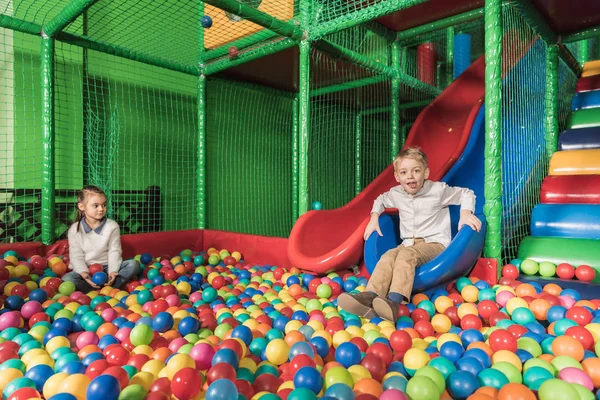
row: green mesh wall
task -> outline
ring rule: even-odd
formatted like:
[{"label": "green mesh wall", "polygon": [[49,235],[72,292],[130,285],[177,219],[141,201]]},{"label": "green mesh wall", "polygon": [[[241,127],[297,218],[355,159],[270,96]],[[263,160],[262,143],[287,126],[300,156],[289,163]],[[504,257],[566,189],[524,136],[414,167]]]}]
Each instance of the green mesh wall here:
[{"label": "green mesh wall", "polygon": [[505,45],[504,50],[502,100],[502,196],[503,212],[502,222],[503,260],[508,261],[516,256],[520,241],[528,235],[531,211],[535,204],[539,203],[539,192],[541,183],[547,172],[548,160],[545,147],[545,129],[544,125],[545,107],[544,99],[546,84],[545,76],[546,48],[543,42],[525,22],[515,9],[505,5],[502,12]]},{"label": "green mesh wall", "polygon": [[578,77],[574,73],[566,64],[563,60],[559,58],[558,79],[559,83],[557,99],[558,103],[558,111],[559,133],[565,130],[567,124],[567,120],[571,112],[571,102],[575,92]]},{"label": "green mesh wall", "polygon": [[274,236],[288,236],[292,226],[292,121],[293,97],[284,93],[258,86],[220,80],[210,80],[207,86],[207,228]]}]

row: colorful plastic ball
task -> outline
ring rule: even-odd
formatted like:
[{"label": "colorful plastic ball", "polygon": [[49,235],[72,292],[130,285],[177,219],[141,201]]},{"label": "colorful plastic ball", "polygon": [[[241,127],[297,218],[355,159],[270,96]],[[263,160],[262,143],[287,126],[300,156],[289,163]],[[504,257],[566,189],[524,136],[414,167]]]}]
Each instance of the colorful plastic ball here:
[{"label": "colorful plastic ball", "polygon": [[193,368],[183,368],[176,373],[171,381],[171,390],[174,395],[181,400],[190,400],[199,394],[203,383],[201,374]]},{"label": "colorful plastic ball", "polygon": [[566,279],[572,279],[575,275],[575,268],[570,264],[566,263],[562,263],[556,266],[556,274],[559,278]]},{"label": "colorful plastic ball", "polygon": [[480,384],[476,377],[470,373],[465,371],[456,371],[449,376],[447,380],[447,386],[449,394],[455,399],[459,400],[467,398],[479,388]]},{"label": "colorful plastic ball", "polygon": [[119,394],[121,390],[119,382],[114,376],[108,375],[99,375],[91,381],[86,391],[86,398],[89,400],[116,400],[119,398]]},{"label": "colorful plastic ball", "polygon": [[312,367],[307,366],[299,369],[295,375],[293,379],[295,388],[305,388],[310,390],[317,395],[321,390],[323,386],[323,380],[320,373],[317,369]]},{"label": "colorful plastic ball", "polygon": [[538,390],[542,383],[550,379],[554,379],[554,374],[546,369],[538,366],[533,367],[529,368],[523,373],[523,382],[526,386],[532,390]]},{"label": "colorful plastic ball", "polygon": [[596,272],[591,266],[587,265],[579,265],[575,270],[575,275],[579,281],[590,282],[595,278]]},{"label": "colorful plastic ball", "polygon": [[439,350],[440,356],[444,357],[450,360],[451,362],[456,363],[462,356],[464,352],[464,349],[461,344],[453,341],[448,341],[441,346]]},{"label": "colorful plastic ball", "polygon": [[431,379],[435,384],[439,392],[443,393],[446,387],[445,379],[441,372],[435,368],[431,366],[425,366],[416,371],[413,377],[421,376],[425,376]]},{"label": "colorful plastic ball", "polygon": [[205,397],[206,400],[238,400],[238,389],[235,384],[231,381],[227,379],[218,379],[210,384],[206,392]]},{"label": "colorful plastic ball", "polygon": [[506,264],[502,269],[501,273],[503,277],[506,277],[512,279],[517,279],[519,275],[519,269],[514,265],[510,264]]},{"label": "colorful plastic ball", "polygon": [[179,333],[183,336],[185,336],[191,333],[197,333],[200,328],[200,323],[197,319],[190,316],[186,316],[188,317],[185,317],[180,321],[178,325],[178,329]]},{"label": "colorful plastic ball", "polygon": [[318,201],[313,201],[312,205],[312,209],[315,210],[321,210],[322,208],[322,203]]},{"label": "colorful plastic ball", "polygon": [[129,338],[131,342],[134,346],[149,345],[152,341],[154,337],[154,333],[151,327],[145,324],[139,324],[132,329],[130,333]]},{"label": "colorful plastic ball", "polygon": [[48,365],[43,364],[39,364],[32,367],[25,373],[25,377],[31,379],[35,383],[36,391],[42,392],[44,385],[49,378],[54,374],[54,370]]},{"label": "colorful plastic ball", "polygon": [[317,287],[317,289],[316,293],[319,298],[324,298],[326,299],[332,296],[332,287],[326,284],[322,284]]},{"label": "colorful plastic ball", "polygon": [[529,259],[525,259],[527,260],[523,260],[520,266],[520,270],[525,274],[530,275],[535,275],[539,270],[539,265],[536,261]]},{"label": "colorful plastic ball", "polygon": [[565,400],[576,399],[580,398],[576,391],[571,384],[562,380],[558,379],[550,379],[542,383],[538,391],[538,397],[543,400]]},{"label": "colorful plastic ball", "polygon": [[428,366],[432,367],[439,371],[446,380],[451,373],[457,370],[456,366],[451,361],[444,357],[436,357],[429,362]]},{"label": "colorful plastic ball", "polygon": [[361,353],[359,348],[355,344],[350,342],[345,342],[347,343],[343,343],[336,349],[335,354],[336,361],[343,365],[344,367],[348,368],[353,365],[359,364],[361,359]]},{"label": "colorful plastic ball", "polygon": [[441,394],[438,387],[432,379],[426,376],[415,376],[409,380],[406,389],[406,394],[408,394],[409,398],[413,400],[423,400],[436,399],[440,398]]},{"label": "colorful plastic ball", "polygon": [[37,399],[41,398],[41,394],[36,389],[29,387],[25,387],[15,390],[10,396],[7,400],[24,400]]},{"label": "colorful plastic ball", "polygon": [[99,286],[102,286],[106,284],[108,280],[108,276],[105,272],[101,271],[102,272],[97,272],[91,276],[93,277],[91,278],[93,283]]},{"label": "colorful plastic ball", "polygon": [[272,363],[278,366],[284,364],[288,360],[289,348],[288,344],[282,339],[275,339],[270,341],[267,345],[265,349],[265,355],[267,360]]},{"label": "colorful plastic ball", "polygon": [[337,384],[343,384],[344,386],[353,387],[354,383],[354,380],[350,372],[346,369],[340,366],[334,366],[326,371],[324,380],[325,388],[327,389]]},{"label": "colorful plastic ball", "polygon": [[[235,46],[231,46],[230,48],[229,46],[228,52],[229,56],[233,57],[237,57],[239,55],[239,51],[237,47]],[[209,264],[210,262],[210,256],[209,258]]]},{"label": "colorful plastic ball", "polygon": [[556,265],[550,262],[540,262],[539,265],[539,274],[544,277],[551,277],[555,275],[556,271]]},{"label": "colorful plastic ball", "polygon": [[568,367],[561,370],[558,374],[558,378],[559,378],[566,382],[578,384],[587,388],[588,390],[593,391],[594,389],[594,385],[592,380],[588,374],[580,369],[578,368]]},{"label": "colorful plastic ball", "polygon": [[509,383],[509,379],[500,371],[496,369],[488,368],[480,372],[477,376],[478,381],[480,382],[481,386],[492,387],[498,389]]},{"label": "colorful plastic ball", "polygon": [[11,381],[6,385],[2,391],[2,398],[6,399],[10,398],[13,393],[20,389],[24,388],[28,388],[35,389],[36,387],[35,382],[28,378],[24,377],[20,377]]},{"label": "colorful plastic ball", "polygon": [[571,357],[577,361],[582,361],[584,354],[584,348],[582,344],[571,336],[557,336],[552,342],[552,352],[554,356],[562,356],[562,355]]},{"label": "colorful plastic ball", "polygon": [[[295,389],[290,391],[290,392],[287,397],[287,400],[317,400],[317,396],[311,390],[304,388],[297,388]],[[331,398],[337,398],[332,396],[331,396]],[[352,393],[352,391],[350,388],[350,392]]]},{"label": "colorful plastic ball", "polygon": [[167,312],[160,312],[156,315],[155,315],[152,321],[152,329],[157,332],[164,333],[173,328],[174,321],[173,316]]}]

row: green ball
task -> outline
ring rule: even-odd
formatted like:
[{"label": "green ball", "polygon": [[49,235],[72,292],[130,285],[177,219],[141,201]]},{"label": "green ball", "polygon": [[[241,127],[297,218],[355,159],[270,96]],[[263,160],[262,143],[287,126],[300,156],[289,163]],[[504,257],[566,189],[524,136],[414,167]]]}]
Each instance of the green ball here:
[{"label": "green ball", "polygon": [[4,399],[8,399],[16,390],[27,387],[36,389],[36,385],[34,381],[28,378],[22,377],[13,380],[6,385],[3,390],[2,395]]},{"label": "green ball", "polygon": [[519,307],[512,311],[514,312],[511,316],[511,320],[518,324],[523,326],[529,323],[536,322],[536,319],[532,311],[527,308],[523,307]]},{"label": "green ball", "polygon": [[562,380],[558,379],[551,379],[544,382],[540,387],[538,392],[538,396],[540,400],[566,400],[579,399],[579,396],[576,390],[572,386],[572,385]]},{"label": "green ball", "polygon": [[18,329],[19,328],[11,327],[0,332],[0,337],[1,337],[6,340],[11,340],[16,336],[20,334],[22,332]]},{"label": "green ball", "polygon": [[577,326],[578,324],[574,321],[570,319],[566,318],[565,318],[555,322],[554,328],[554,332],[556,336],[561,336],[565,334],[566,330],[567,330],[571,327]]},{"label": "green ball", "polygon": [[563,355],[559,356],[557,356],[552,359],[551,363],[555,368],[558,372],[565,368],[571,367],[583,370],[583,368],[579,362],[573,358],[569,356]]},{"label": "green ball", "polygon": [[213,266],[218,264],[221,260],[219,256],[214,254],[208,258],[208,264],[213,265]]},{"label": "green ball", "polygon": [[250,370],[242,367],[243,368],[238,368],[237,372],[236,373],[236,378],[239,379],[245,380],[252,384],[254,383],[255,377],[254,373]]},{"label": "green ball", "polygon": [[554,376],[555,376],[557,372],[553,365],[543,360],[537,358],[534,358],[527,360],[523,366],[523,371],[526,371],[531,368],[536,367],[540,367],[547,370],[549,372]]},{"label": "green ball", "polygon": [[146,397],[147,393],[146,389],[142,386],[138,384],[128,385],[125,389],[123,389],[119,395],[118,400],[142,400]]},{"label": "green ball", "polygon": [[149,345],[152,341],[154,336],[154,333],[151,327],[145,324],[139,324],[132,329],[130,333],[130,339],[131,343],[135,346],[145,345]]},{"label": "green ball", "polygon": [[541,276],[546,277],[551,277],[555,275],[556,271],[556,265],[550,262],[543,262],[539,263],[539,272]]},{"label": "green ball", "polygon": [[539,268],[539,267],[538,263],[533,260],[529,259],[525,259],[527,260],[522,261],[520,268],[523,273],[529,275],[534,275],[538,272]]},{"label": "green ball", "polygon": [[224,338],[226,333],[231,329],[232,329],[231,325],[227,323],[223,324],[221,324],[217,326],[214,332],[214,334],[218,337],[222,339]]},{"label": "green ball", "polygon": [[439,390],[435,382],[430,378],[426,376],[415,376],[409,380],[406,388],[406,392],[411,400],[422,400],[439,399],[442,393]]},{"label": "green ball", "polygon": [[439,371],[446,380],[449,375],[457,370],[456,366],[448,359],[444,357],[436,357],[429,362],[428,366],[432,367]]},{"label": "green ball", "polygon": [[65,318],[69,320],[72,320],[74,316],[74,314],[71,310],[67,309],[63,309],[58,311],[57,311],[54,317],[54,320],[56,320],[60,318]]},{"label": "green ball", "polygon": [[512,363],[501,361],[503,362],[498,362],[492,365],[491,369],[495,369],[503,373],[510,382],[511,383],[517,383],[522,384],[522,376],[520,371]]},{"label": "green ball", "polygon": [[26,366],[24,362],[19,359],[10,359],[0,364],[0,371],[2,371],[9,368],[13,368],[19,370],[24,374],[26,371]]},{"label": "green ball", "polygon": [[517,339],[517,347],[530,353],[535,358],[539,357],[542,353],[542,349],[538,342],[531,338],[524,337]]},{"label": "green ball", "polygon": [[120,367],[126,371],[129,377],[129,379],[132,379],[135,374],[137,374],[138,370],[134,366],[128,365],[127,365]]},{"label": "green ball", "polygon": [[596,398],[592,392],[585,387],[581,385],[576,383],[572,383],[572,388],[574,388],[577,392],[580,398],[580,400],[595,400]]},{"label": "green ball", "polygon": [[[287,397],[287,400],[317,400],[317,397],[314,392],[313,393],[310,389],[304,388],[296,388],[289,393]],[[261,398],[262,400],[262,395]]]},{"label": "green ball", "polygon": [[316,299],[312,299],[308,301],[306,305],[307,312],[309,313],[315,310],[322,310],[322,305],[320,301]]},{"label": "green ball", "polygon": [[138,293],[137,294],[137,301],[139,305],[143,305],[148,302],[154,300],[154,296],[150,290],[143,290]]},{"label": "green ball", "polygon": [[369,346],[373,344],[375,340],[381,337],[381,335],[379,331],[372,329],[370,330],[369,330],[363,335],[363,339],[366,341]]},{"label": "green ball", "polygon": [[503,372],[498,369],[489,368],[481,371],[477,376],[478,380],[482,386],[488,386],[500,389],[501,387],[510,383],[508,378]]},{"label": "green ball", "polygon": [[325,389],[327,389],[333,385],[338,383],[342,383],[352,388],[354,385],[354,381],[352,376],[350,372],[345,368],[336,366],[331,368],[327,370],[324,381]]},{"label": "green ball", "polygon": [[317,288],[316,293],[319,298],[327,298],[327,299],[331,296],[332,292],[331,287],[326,284],[320,284]]},{"label": "green ball", "polygon": [[63,295],[68,296],[75,292],[76,288],[76,287],[74,283],[69,281],[64,281],[59,285],[58,292]]},{"label": "green ball", "polygon": [[438,389],[440,393],[443,393],[445,389],[445,379],[441,372],[440,372],[435,368],[430,366],[426,366],[417,370],[414,376],[425,376],[429,378],[434,382]]}]

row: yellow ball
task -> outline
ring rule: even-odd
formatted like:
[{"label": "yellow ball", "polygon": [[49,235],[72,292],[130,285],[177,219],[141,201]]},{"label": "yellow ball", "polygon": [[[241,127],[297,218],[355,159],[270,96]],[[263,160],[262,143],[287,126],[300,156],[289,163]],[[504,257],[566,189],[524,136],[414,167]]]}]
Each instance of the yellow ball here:
[{"label": "yellow ball", "polygon": [[420,338],[414,338],[412,341],[412,348],[416,348],[421,350],[425,350],[428,346],[429,344],[430,343],[425,340]]},{"label": "yellow ball", "polygon": [[362,338],[365,332],[360,327],[356,326],[349,326],[349,327],[345,329],[352,337],[360,337]]},{"label": "yellow ball", "polygon": [[388,339],[390,339],[391,335],[397,330],[393,327],[383,327],[380,332],[382,336],[383,336]]},{"label": "yellow ball", "polygon": [[239,368],[245,368],[249,370],[253,373],[255,373],[257,369],[257,365],[256,364],[251,358],[247,357],[240,359],[239,366]]},{"label": "yellow ball", "polygon": [[513,365],[520,371],[522,371],[523,367],[521,362],[518,356],[514,353],[508,350],[497,350],[492,356],[492,363],[494,364],[500,362],[507,362]]},{"label": "yellow ball", "polygon": [[528,303],[523,299],[518,297],[514,297],[510,299],[509,299],[505,306],[509,314],[510,314],[511,316],[515,309],[522,307],[528,309]]},{"label": "yellow ball", "polygon": [[362,325],[362,329],[366,332],[370,330],[380,331],[379,330],[381,329],[376,325],[370,322]]},{"label": "yellow ball", "polygon": [[286,325],[284,330],[286,334],[292,331],[296,331],[300,329],[302,326],[303,325],[301,321],[297,320],[290,320]]},{"label": "yellow ball", "polygon": [[453,300],[446,296],[440,296],[434,301],[434,305],[438,313],[444,313],[445,310],[450,307],[453,306]]},{"label": "yellow ball", "polygon": [[150,346],[146,345],[139,345],[135,347],[134,347],[131,352],[134,355],[140,354],[144,354],[150,357],[154,351]]},{"label": "yellow ball", "polygon": [[319,331],[324,330],[324,326],[320,321],[316,320],[310,320],[306,325],[310,326],[315,332]]},{"label": "yellow ball", "polygon": [[42,356],[48,356],[48,354],[44,349],[36,348],[37,349],[32,349],[28,351],[21,356],[21,361],[27,365],[31,362],[36,358]]},{"label": "yellow ball", "polygon": [[478,310],[476,305],[471,303],[464,303],[458,306],[457,314],[460,319],[469,314],[478,315]]},{"label": "yellow ball", "polygon": [[191,291],[191,286],[188,282],[182,281],[176,285],[177,292],[181,295],[189,295]]},{"label": "yellow ball", "polygon": [[312,337],[322,337],[326,340],[327,340],[329,346],[333,345],[332,344],[332,338],[330,334],[326,330],[322,329],[323,330],[318,330],[314,332]]},{"label": "yellow ball", "polygon": [[350,372],[354,382],[357,382],[362,379],[368,378],[372,378],[371,372],[361,365],[353,365],[348,368],[348,372]]},{"label": "yellow ball", "polygon": [[[7,283],[5,287],[4,288],[4,293],[6,296],[10,296],[10,294],[13,288],[19,284],[18,282],[13,281],[8,283]],[[9,266],[4,267],[9,270],[10,266]],[[9,272],[11,272],[10,269]]]},{"label": "yellow ball", "polygon": [[438,350],[440,349],[443,344],[449,341],[453,341],[458,343],[462,345],[461,339],[458,335],[450,333],[443,333],[437,340],[437,346]]},{"label": "yellow ball", "polygon": [[466,285],[461,291],[461,295],[466,302],[473,303],[477,302],[478,299],[479,289],[473,285]]},{"label": "yellow ball", "polygon": [[154,375],[148,372],[139,372],[134,375],[129,384],[132,385],[136,384],[141,385],[148,392],[150,388],[155,379]]},{"label": "yellow ball", "polygon": [[86,400],[86,391],[91,379],[84,374],[74,374],[66,377],[61,383],[59,387],[59,393],[67,393],[71,394],[77,398],[77,400]]},{"label": "yellow ball", "polygon": [[39,356],[34,358],[29,362],[27,364],[27,370],[31,369],[37,365],[47,365],[51,367],[52,368],[54,368],[55,362],[49,355],[41,355]]},{"label": "yellow ball", "polygon": [[56,349],[63,347],[70,347],[70,341],[64,336],[56,336],[52,338],[47,342],[45,347],[48,354],[52,354]]},{"label": "yellow ball", "polygon": [[288,360],[289,348],[288,344],[282,339],[274,339],[268,343],[265,352],[266,357],[268,361],[278,366],[282,365]]},{"label": "yellow ball", "polygon": [[591,334],[594,340],[594,342],[598,342],[600,339],[600,323],[590,323],[585,326],[585,330],[586,328]]},{"label": "yellow ball", "polygon": [[142,366],[141,371],[153,373],[152,374],[157,377],[161,370],[165,369],[165,365],[162,361],[154,359],[150,359],[152,360],[149,360]]},{"label": "yellow ball", "polygon": [[348,332],[344,330],[340,330],[340,331],[335,332],[332,339],[334,348],[336,348],[343,343],[348,342],[352,339],[352,335]]},{"label": "yellow ball", "polygon": [[447,333],[450,329],[452,327],[452,323],[449,317],[443,314],[437,314],[431,319],[431,323],[436,333]]},{"label": "yellow ball", "polygon": [[427,365],[430,359],[429,355],[423,350],[418,348],[410,348],[404,356],[404,364],[406,368],[413,370],[417,370]]},{"label": "yellow ball", "polygon": [[0,372],[0,391],[3,391],[6,386],[7,385],[12,381],[18,378],[19,378],[23,377],[23,373],[19,370],[15,368],[8,368],[1,371]]},{"label": "yellow ball", "polygon": [[496,294],[498,294],[503,291],[507,291],[511,292],[511,293],[516,295],[516,294],[515,290],[511,287],[506,285],[501,285],[503,286],[499,286],[496,290]]},{"label": "yellow ball", "polygon": [[166,366],[167,377],[171,380],[173,380],[174,375],[180,370],[184,368],[195,368],[195,362],[193,358],[187,354],[176,354],[170,358]]},{"label": "yellow ball", "polygon": [[69,376],[67,373],[61,372],[53,375],[44,383],[43,390],[43,396],[47,399],[53,396],[59,392],[60,386],[65,379]]}]

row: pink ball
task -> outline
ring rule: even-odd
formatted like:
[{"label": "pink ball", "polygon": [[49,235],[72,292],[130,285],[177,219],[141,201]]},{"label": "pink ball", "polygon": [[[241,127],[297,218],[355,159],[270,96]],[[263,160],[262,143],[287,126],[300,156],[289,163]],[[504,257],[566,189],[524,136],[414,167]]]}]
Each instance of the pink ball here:
[{"label": "pink ball", "polygon": [[379,399],[382,400],[409,400],[409,397],[403,392],[397,389],[388,389],[384,391],[380,395]]},{"label": "pink ball", "polygon": [[190,295],[189,300],[192,304],[196,302],[197,301],[202,300],[202,293],[199,291],[197,291],[191,294]]},{"label": "pink ball", "polygon": [[21,325],[21,317],[19,313],[20,312],[12,311],[4,314],[0,315],[0,331],[2,331],[8,328],[14,327],[17,328]]},{"label": "pink ball", "polygon": [[147,301],[142,307],[142,311],[148,313],[150,313],[150,309],[152,305],[152,303],[151,301]]},{"label": "pink ball", "polygon": [[321,280],[322,284],[327,284],[331,282],[331,279],[327,277],[322,277]]},{"label": "pink ball", "polygon": [[196,370],[206,370],[210,368],[212,364],[212,359],[215,353],[213,347],[206,343],[199,343],[194,346],[190,351],[189,355],[193,358],[196,364]]},{"label": "pink ball", "polygon": [[85,294],[79,291],[74,291],[76,292],[70,293],[72,294],[68,297],[75,301],[83,295]]},{"label": "pink ball", "polygon": [[312,314],[312,312],[309,319],[311,321],[315,320],[320,322],[325,325],[326,324],[326,320],[323,314],[321,313],[316,313]]},{"label": "pink ball", "polygon": [[39,302],[29,300],[31,301],[28,301],[22,306],[21,311],[22,318],[29,319],[36,313],[44,311],[42,306]]},{"label": "pink ball", "polygon": [[99,340],[98,336],[93,332],[87,331],[82,333],[77,337],[76,341],[76,345],[78,349],[81,349],[87,345],[97,345],[99,341]]},{"label": "pink ball", "polygon": [[129,338],[132,328],[121,328],[115,333],[115,337],[121,342]]},{"label": "pink ball", "polygon": [[510,299],[515,297],[515,295],[509,291],[502,291],[496,295],[496,303],[498,303],[503,308]]},{"label": "pink ball", "polygon": [[107,308],[101,312],[101,317],[107,322],[111,322],[115,319],[117,318],[118,314],[116,310],[112,308]]},{"label": "pink ball", "polygon": [[170,306],[179,306],[181,303],[180,297],[179,296],[175,294],[171,294],[166,297],[165,300],[169,305]]},{"label": "pink ball", "polygon": [[173,353],[176,353],[179,348],[184,345],[188,343],[186,339],[182,338],[177,338],[173,340],[172,340],[168,347]]},{"label": "pink ball", "polygon": [[583,371],[577,368],[573,367],[568,367],[563,369],[558,373],[558,377],[563,380],[569,383],[573,383],[581,385],[587,388],[591,391],[593,391],[594,387],[592,379]]},{"label": "pink ball", "polygon": [[560,302],[561,305],[566,308],[569,309],[574,305],[576,301],[571,297],[567,296],[558,296],[558,298]]},{"label": "pink ball", "polygon": [[164,259],[160,261],[160,264],[167,267],[172,267],[172,266],[169,260],[165,259]]}]

